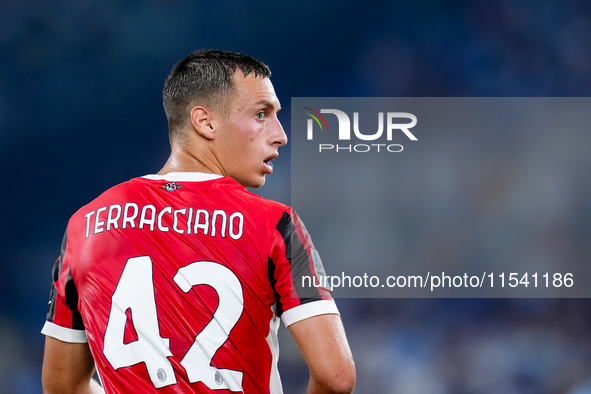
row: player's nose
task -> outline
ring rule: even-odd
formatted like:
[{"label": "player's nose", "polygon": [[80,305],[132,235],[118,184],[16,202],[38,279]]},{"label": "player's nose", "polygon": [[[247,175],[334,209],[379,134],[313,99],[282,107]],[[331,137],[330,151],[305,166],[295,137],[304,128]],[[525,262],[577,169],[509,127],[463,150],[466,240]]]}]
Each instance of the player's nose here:
[{"label": "player's nose", "polygon": [[275,123],[273,128],[274,132],[273,137],[273,144],[277,144],[279,146],[283,146],[287,144],[288,140],[287,136],[282,126],[281,122],[277,119],[275,119]]}]

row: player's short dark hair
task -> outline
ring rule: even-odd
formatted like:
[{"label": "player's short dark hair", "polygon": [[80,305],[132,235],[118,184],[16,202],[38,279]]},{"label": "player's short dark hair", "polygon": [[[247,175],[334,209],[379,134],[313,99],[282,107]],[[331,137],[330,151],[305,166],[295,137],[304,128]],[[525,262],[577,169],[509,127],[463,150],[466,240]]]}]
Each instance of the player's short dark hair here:
[{"label": "player's short dark hair", "polygon": [[248,55],[222,50],[205,49],[195,51],[174,66],[164,85],[163,94],[163,103],[169,126],[171,139],[185,125],[188,119],[189,106],[198,104],[206,106],[218,111],[225,116],[227,112],[228,97],[233,89],[232,75],[239,69],[246,76],[251,73],[258,77],[268,78],[272,75],[269,67],[260,61]]}]

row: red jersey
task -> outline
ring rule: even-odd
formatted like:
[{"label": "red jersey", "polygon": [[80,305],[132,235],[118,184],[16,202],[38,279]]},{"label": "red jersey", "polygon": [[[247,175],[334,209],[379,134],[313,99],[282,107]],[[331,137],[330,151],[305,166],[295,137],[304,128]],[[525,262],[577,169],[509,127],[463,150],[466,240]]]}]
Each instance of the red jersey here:
[{"label": "red jersey", "polygon": [[231,178],[199,173],[172,173],[133,179],[110,189],[77,212],[70,220],[62,245],[61,254],[54,267],[52,288],[44,334],[68,342],[88,342],[106,393],[138,392],[147,393],[230,393],[282,393],[277,367],[278,348],[276,335],[280,317],[286,326],[311,316],[338,312],[328,290],[320,287],[304,286],[303,278],[308,277],[307,283],[321,283],[318,277],[325,276],[320,259],[304,226],[290,207],[252,194]]}]

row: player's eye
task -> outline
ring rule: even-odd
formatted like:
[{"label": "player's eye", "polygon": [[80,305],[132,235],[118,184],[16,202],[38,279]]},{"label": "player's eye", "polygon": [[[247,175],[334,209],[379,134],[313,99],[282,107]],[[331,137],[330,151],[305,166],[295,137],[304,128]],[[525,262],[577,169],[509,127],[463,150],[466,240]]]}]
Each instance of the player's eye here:
[{"label": "player's eye", "polygon": [[255,118],[259,120],[263,120],[265,116],[264,112],[260,111],[262,112],[257,113],[255,116]]}]

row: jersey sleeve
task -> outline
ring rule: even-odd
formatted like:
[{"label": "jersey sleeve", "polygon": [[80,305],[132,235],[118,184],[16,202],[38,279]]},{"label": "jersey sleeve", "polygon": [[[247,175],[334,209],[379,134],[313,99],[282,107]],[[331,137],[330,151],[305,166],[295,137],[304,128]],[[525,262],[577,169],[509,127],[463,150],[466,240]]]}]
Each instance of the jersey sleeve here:
[{"label": "jersey sleeve", "polygon": [[275,293],[277,315],[280,316],[286,327],[298,321],[311,317],[324,314],[340,314],[330,293],[330,289],[326,280],[326,274],[320,256],[314,247],[310,236],[302,221],[293,210],[284,211],[276,225],[273,240],[273,244],[269,259],[269,277]]},{"label": "jersey sleeve", "polygon": [[50,336],[65,342],[76,343],[86,343],[87,339],[82,319],[78,309],[78,292],[72,276],[70,261],[67,254],[67,231],[65,232],[62,243],[60,256],[55,263],[52,271],[53,281],[51,289],[46,320],[41,332],[45,335]]}]

